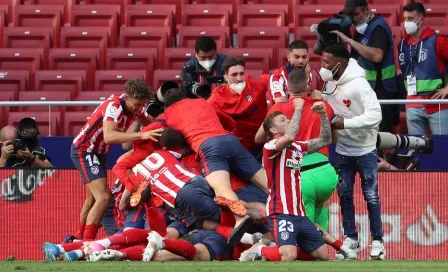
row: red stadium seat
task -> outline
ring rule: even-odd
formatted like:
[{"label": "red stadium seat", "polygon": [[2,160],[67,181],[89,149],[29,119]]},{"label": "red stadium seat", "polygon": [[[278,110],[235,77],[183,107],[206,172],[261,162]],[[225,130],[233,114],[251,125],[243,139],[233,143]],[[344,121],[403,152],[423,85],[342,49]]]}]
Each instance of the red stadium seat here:
[{"label": "red stadium seat", "polygon": [[225,27],[211,27],[189,26],[181,26],[179,29],[179,38],[178,47],[187,48],[194,48],[195,42],[197,39],[203,36],[208,36],[212,38],[216,41],[217,47],[217,51],[221,52],[223,48],[230,46],[229,28]]},{"label": "red stadium seat", "polygon": [[48,67],[48,52],[52,45],[52,28],[42,27],[8,27],[4,29],[3,38],[3,48],[43,48],[43,66],[44,68]]},{"label": "red stadium seat", "polygon": [[9,20],[9,23],[12,23],[14,19],[15,9],[18,4],[19,2],[20,4],[20,0],[0,0],[0,5],[8,5],[8,12],[7,12]]},{"label": "red stadium seat", "polygon": [[[313,4],[324,5],[337,4],[344,5],[346,1],[347,0],[308,0],[308,4]],[[368,1],[371,2],[371,1],[372,0]],[[403,0],[399,0],[401,1]]]},{"label": "red stadium seat", "polygon": [[215,4],[213,5],[220,4],[229,4],[233,6],[231,13],[230,20],[233,24],[237,24],[237,22],[238,6],[244,2],[243,0],[195,0],[196,4]]},{"label": "red stadium seat", "polygon": [[195,57],[195,49],[193,48],[167,48],[165,49],[164,60],[164,64],[163,68],[166,69],[182,69],[184,65],[184,63],[190,59]]},{"label": "red stadium seat", "polygon": [[152,84],[154,71],[157,58],[157,49],[153,48],[109,48],[107,51],[107,57],[106,70],[146,70],[146,80],[150,86]]},{"label": "red stadium seat", "polygon": [[[29,92],[21,92],[19,95],[19,101],[71,101],[71,93],[68,91],[31,91]],[[48,113],[49,111],[54,112],[59,112],[63,113],[67,107],[65,106],[21,106],[19,110],[23,112],[30,111],[43,111]]]},{"label": "red stadium seat", "polygon": [[[103,101],[105,100],[113,94],[115,95],[119,95],[124,91],[89,91],[87,92],[80,92],[76,98],[74,99],[77,101]],[[70,108],[74,110],[75,111],[86,111],[93,112],[97,106],[76,106]]]},{"label": "red stadium seat", "polygon": [[63,136],[76,136],[81,130],[89,119],[92,114],[92,111],[82,111],[80,112],[66,112],[65,114],[64,121],[64,125]]},{"label": "red stadium seat", "polygon": [[[401,12],[400,7],[400,5],[386,4],[373,4],[369,6],[370,10],[374,13],[383,16],[390,26],[395,26],[399,25],[399,22],[398,17]],[[401,14],[400,17],[401,19]]]},{"label": "red stadium seat", "polygon": [[119,22],[120,10],[120,5],[73,5],[71,13],[71,26],[82,27],[107,27],[110,29],[110,33],[108,45],[110,47],[117,47],[117,34]]},{"label": "red stadium seat", "polygon": [[38,125],[40,134],[42,136],[60,136],[60,130],[61,114],[58,112],[51,112],[51,114],[48,112],[9,112],[8,123],[10,125],[17,126],[18,122],[25,117],[29,117],[35,119]]},{"label": "red stadium seat", "polygon": [[99,48],[100,52],[100,65],[104,68],[105,60],[105,52],[108,45],[108,35],[109,28],[105,27],[62,27],[61,32],[61,48]]},{"label": "red stadium seat", "polygon": [[192,4],[190,5],[185,5],[183,10],[182,19],[182,26],[215,26],[228,27],[232,26],[232,22],[230,20],[230,15],[234,6],[225,4]]},{"label": "red stadium seat", "polygon": [[7,92],[12,92],[14,95],[14,100],[17,100],[19,93],[24,91],[28,89],[29,83],[29,77],[30,71],[22,71],[6,70],[2,69],[0,72],[0,93]]},{"label": "red stadium seat", "polygon": [[[0,117],[0,127],[3,127],[9,124],[7,122],[8,120],[8,116],[10,111],[10,107],[9,107],[4,106],[0,107],[0,113],[2,117],[1,119]],[[3,89],[0,93],[0,101],[14,101],[16,100],[14,91],[3,91]],[[13,110],[12,107],[11,110]]]},{"label": "red stadium seat", "polygon": [[229,56],[239,56],[243,57],[246,63],[245,68],[248,69],[261,69],[264,73],[268,73],[271,66],[271,60],[273,56],[273,48],[227,48],[222,50],[222,54]]},{"label": "red stadium seat", "polygon": [[17,7],[16,6],[16,10],[14,24],[15,26],[24,27],[51,27],[53,30],[54,43],[54,47],[59,47],[60,39],[60,29],[64,22],[63,20],[64,6],[60,5],[51,6],[49,5],[22,5]]},{"label": "red stadium seat", "polygon": [[36,71],[35,87],[35,91],[66,91],[71,93],[70,99],[74,97],[81,91],[85,91],[86,79],[86,71],[78,70],[61,70],[57,71],[49,70],[44,71]]},{"label": "red stadium seat", "polygon": [[153,5],[130,5],[127,10],[126,19],[124,25],[129,26],[148,27],[146,26],[157,27],[170,27],[170,35],[174,34],[176,30],[176,26],[174,22],[174,16],[176,9],[176,5],[161,5],[155,4]]},{"label": "red stadium seat", "polygon": [[[412,1],[410,0],[369,0],[368,2],[372,4],[397,4],[401,5],[406,4],[406,3]],[[425,2],[428,2],[430,0],[425,0]],[[322,0],[317,0],[320,1]]]},{"label": "red stadium seat", "polygon": [[163,64],[163,56],[165,47],[173,47],[173,39],[170,35],[170,27],[130,27],[122,26],[120,33],[120,48],[157,48],[158,59],[158,63],[161,67]]},{"label": "red stadium seat", "polygon": [[7,5],[1,5],[0,3],[0,17],[1,15],[0,22],[0,23],[3,28],[6,24],[7,27],[9,24],[9,13],[8,15],[9,10],[9,6]]},{"label": "red stadium seat", "polygon": [[1,10],[0,11],[0,44],[3,44],[3,33],[4,31],[6,18],[5,11]]},{"label": "red stadium seat", "polygon": [[249,76],[254,79],[258,79],[262,74],[264,74],[262,70],[254,70],[246,69],[245,71],[245,75],[248,76]]},{"label": "red stadium seat", "polygon": [[265,27],[288,26],[288,16],[287,18],[288,7],[287,5],[271,4],[249,4],[245,5],[239,5],[239,13],[238,26],[241,27],[251,26],[256,27]]},{"label": "red stadium seat", "polygon": [[24,70],[29,71],[29,84],[28,88],[33,89],[35,74],[36,70],[41,70],[42,68],[43,49],[17,49],[5,48],[0,50],[0,71],[20,70]]},{"label": "red stadium seat", "polygon": [[86,0],[86,3],[89,4],[109,5],[120,5],[120,12],[121,16],[119,24],[121,24],[124,22],[127,10],[128,7],[131,6],[133,1],[131,0]]},{"label": "red stadium seat", "polygon": [[314,46],[317,42],[317,37],[316,33],[312,33],[309,26],[305,26],[307,27],[297,27],[295,33],[295,40],[300,40],[305,41],[310,48],[314,47]]},{"label": "red stadium seat", "polygon": [[297,5],[300,4],[300,0],[251,0],[256,4],[269,4],[284,5],[288,5],[287,14],[288,15],[287,19],[291,25],[294,21],[294,12],[296,8]]},{"label": "red stadium seat", "polygon": [[178,83],[179,84],[181,84],[182,80],[181,79],[181,70],[177,69],[173,69],[161,70],[159,69],[154,71],[154,79],[153,86],[156,91],[160,86],[162,84],[167,81],[174,81]]},{"label": "red stadium seat", "polygon": [[426,11],[425,17],[424,22],[425,20],[425,25],[435,27],[435,26],[439,26],[448,25],[448,6],[446,2],[444,3],[446,4],[424,4]]},{"label": "red stadium seat", "polygon": [[142,0],[140,1],[144,4],[156,4],[175,5],[176,7],[175,16],[176,14],[176,24],[180,24],[180,23],[182,19],[182,13],[183,7],[187,2],[188,4],[188,0]]},{"label": "red stadium seat", "polygon": [[102,71],[96,71],[95,80],[95,89],[102,91],[109,90],[113,92],[116,91],[124,91],[124,86],[127,80],[135,78],[145,79],[146,75],[146,70],[104,70]]},{"label": "red stadium seat", "polygon": [[39,5],[54,6],[63,5],[64,7],[64,11],[63,15],[64,19],[64,23],[69,23],[70,21],[70,16],[72,4],[73,4],[77,1],[75,0],[28,0],[30,5]]},{"label": "red stadium seat", "polygon": [[433,27],[437,34],[444,36],[448,38],[448,25],[444,26],[435,26]]},{"label": "red stadium seat", "polygon": [[344,5],[301,5],[296,8],[295,17],[295,26],[305,26],[309,27],[313,24],[317,24],[321,21],[330,17],[334,14],[339,12],[343,9]]},{"label": "red stadium seat", "polygon": [[83,70],[87,72],[87,76],[86,89],[93,89],[94,83],[94,77],[95,71],[101,67],[99,61],[99,49],[86,49],[64,48],[60,48],[56,49],[50,49],[49,54],[49,70]]}]

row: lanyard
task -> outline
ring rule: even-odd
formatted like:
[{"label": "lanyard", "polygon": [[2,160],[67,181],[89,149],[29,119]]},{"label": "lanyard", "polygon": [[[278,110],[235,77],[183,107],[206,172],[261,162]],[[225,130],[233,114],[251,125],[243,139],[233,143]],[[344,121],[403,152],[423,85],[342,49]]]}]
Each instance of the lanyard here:
[{"label": "lanyard", "polygon": [[[422,43],[419,39],[415,47],[411,45],[409,45],[410,49],[410,61],[411,75],[415,75],[415,66],[420,60],[420,55],[422,47]],[[419,49],[419,45],[420,43],[420,47]],[[415,49],[415,50],[412,49],[416,48]]]}]

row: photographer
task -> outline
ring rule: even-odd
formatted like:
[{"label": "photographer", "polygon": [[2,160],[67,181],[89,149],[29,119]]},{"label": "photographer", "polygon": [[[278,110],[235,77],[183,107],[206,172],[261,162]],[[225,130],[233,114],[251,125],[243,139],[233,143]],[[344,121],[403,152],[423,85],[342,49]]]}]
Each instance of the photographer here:
[{"label": "photographer", "polygon": [[[365,69],[366,78],[375,92],[378,99],[396,99],[398,88],[396,70],[394,59],[394,45],[392,32],[390,27],[382,16],[371,13],[368,6],[367,0],[347,0],[345,4],[344,12],[347,16],[351,17],[356,29],[354,39],[351,39],[344,34],[338,31],[332,32],[338,34],[342,41],[351,46],[351,57],[357,60],[360,66]],[[381,105],[382,113],[382,121],[379,127],[379,131],[392,132],[393,125],[398,125],[399,117],[399,105]]]},{"label": "photographer", "polygon": [[[53,166],[50,162],[48,157],[45,153],[45,149],[39,146],[36,132],[35,138],[25,140],[22,135],[20,138],[16,127],[10,126],[6,126],[0,130],[0,139],[3,144],[1,150],[0,163],[0,167],[5,168],[13,168],[17,167],[20,168],[24,167],[43,168],[52,168]],[[30,118],[24,118],[19,123],[19,131],[24,122],[28,122],[27,124],[33,125],[34,120]],[[37,129],[37,124],[34,125]]]}]

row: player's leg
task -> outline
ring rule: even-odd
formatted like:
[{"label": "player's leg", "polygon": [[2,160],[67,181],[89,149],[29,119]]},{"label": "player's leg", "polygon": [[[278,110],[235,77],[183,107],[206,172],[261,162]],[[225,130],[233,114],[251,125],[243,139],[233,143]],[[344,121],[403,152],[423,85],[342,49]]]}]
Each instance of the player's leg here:
[{"label": "player's leg", "polygon": [[129,229],[144,229],[145,225],[146,217],[146,211],[144,205],[145,204],[139,204],[138,206],[130,208],[127,213],[124,225],[124,229],[125,231]]},{"label": "player's leg", "polygon": [[86,185],[88,189],[95,199],[95,203],[89,212],[86,223],[86,229],[84,233],[84,240],[94,240],[96,236],[98,230],[102,219],[106,210],[111,197],[111,193],[107,185],[107,182],[105,177],[93,180]]},{"label": "player's leg", "polygon": [[320,260],[325,261],[329,259],[327,247],[321,233],[315,224],[306,217],[294,217],[290,219],[293,221],[294,229],[300,233],[297,237],[297,245],[303,252],[308,253],[315,258]]},{"label": "player's leg", "polygon": [[334,237],[323,228],[319,225],[316,222],[315,225],[318,229],[322,236],[325,243],[328,245],[332,246],[338,253],[343,255],[345,260],[346,259],[356,259],[357,255],[355,251],[342,243],[343,242],[339,240]]},{"label": "player's leg", "polygon": [[117,212],[115,204],[115,199],[112,197],[107,207],[101,222],[102,225],[106,234],[106,235],[110,236],[116,233],[121,228],[121,224],[117,217]]},{"label": "player's leg", "polygon": [[302,200],[305,207],[306,212],[306,216],[313,222],[314,222],[315,215],[316,197],[317,197],[316,190],[313,178],[314,178],[312,174],[310,174],[311,169],[303,172],[301,172],[301,184]]}]

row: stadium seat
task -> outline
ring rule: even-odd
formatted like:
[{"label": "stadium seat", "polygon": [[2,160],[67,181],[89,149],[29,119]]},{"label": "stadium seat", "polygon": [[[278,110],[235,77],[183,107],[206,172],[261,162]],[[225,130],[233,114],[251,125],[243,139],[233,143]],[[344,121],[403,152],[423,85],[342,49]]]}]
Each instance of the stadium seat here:
[{"label": "stadium seat", "polygon": [[188,3],[188,0],[142,0],[140,1],[144,4],[163,4],[167,5],[167,4],[176,6],[175,17],[176,21],[175,23],[179,25],[182,19],[182,14],[183,6]]},{"label": "stadium seat", "polygon": [[163,59],[164,51],[165,47],[173,47],[173,38],[170,34],[170,27],[130,27],[122,26],[120,33],[120,48],[157,48],[158,62],[160,68],[163,64]]},{"label": "stadium seat", "polygon": [[8,16],[9,16],[8,12],[9,10],[9,6],[7,5],[1,5],[0,3],[0,16],[1,16],[0,20],[0,24],[3,28],[6,24],[7,27],[9,24],[9,20]]},{"label": "stadium seat", "polygon": [[222,54],[229,56],[239,56],[243,57],[246,63],[245,69],[261,69],[264,73],[268,73],[271,66],[271,60],[273,56],[273,48],[226,48],[222,50]]},{"label": "stadium seat", "polygon": [[63,5],[64,7],[64,11],[63,15],[64,19],[64,23],[69,23],[70,21],[70,16],[72,4],[73,4],[77,1],[75,0],[28,0],[30,5],[41,5],[52,6]]},{"label": "stadium seat", "polygon": [[9,23],[12,23],[14,19],[15,9],[18,4],[19,2],[20,4],[20,0],[0,0],[0,5],[8,5],[8,10],[7,14],[9,21]]},{"label": "stadium seat", "polygon": [[448,25],[444,25],[446,26],[435,26],[433,27],[437,34],[444,36],[448,38]]},{"label": "stadium seat", "polygon": [[230,46],[229,28],[225,27],[211,27],[189,26],[180,26],[179,29],[179,36],[178,47],[185,48],[194,48],[195,42],[197,39],[203,36],[208,36],[212,38],[216,41],[217,47],[217,51],[221,52],[223,48]]},{"label": "stadium seat", "polygon": [[60,130],[61,114],[58,112],[51,112],[51,114],[48,112],[30,112],[10,112],[8,119],[8,124],[13,126],[17,126],[18,122],[25,117],[29,117],[35,119],[38,125],[40,134],[42,136],[60,136]]},{"label": "stadium seat", "polygon": [[28,71],[12,70],[0,69],[0,93],[7,92],[11,92],[15,95],[13,96],[14,100],[18,100],[19,93],[24,91],[28,89],[30,72]]},{"label": "stadium seat", "polygon": [[[76,98],[75,97],[75,101],[103,101],[105,100],[113,94],[115,95],[119,95],[124,92],[122,91],[90,91],[86,92],[80,92]],[[74,106],[76,107],[72,107],[69,109],[76,111],[86,111],[93,112],[97,106]]]},{"label": "stadium seat", "polygon": [[86,71],[80,70],[48,70],[44,71],[37,71],[36,73],[35,86],[34,91],[67,91],[71,93],[70,99],[74,97],[81,91],[86,90]]},{"label": "stadium seat", "polygon": [[124,90],[124,86],[127,80],[135,78],[146,79],[146,70],[103,70],[101,71],[96,71],[95,78],[95,89],[102,91],[108,90],[113,92],[118,91],[122,92]]},{"label": "stadium seat", "polygon": [[399,24],[399,20],[397,19],[402,17],[398,17],[401,12],[400,7],[400,5],[386,4],[373,4],[369,6],[372,13],[378,14],[382,16],[383,16],[388,23],[391,27],[400,25]]},{"label": "stadium seat", "polygon": [[92,113],[92,111],[83,111],[79,112],[66,112],[64,118],[64,123],[63,136],[76,136],[81,130],[90,117]]},{"label": "stadium seat", "polygon": [[193,4],[189,5],[185,5],[183,9],[182,20],[182,26],[212,26],[231,27],[232,23],[230,20],[230,15],[234,6],[226,4]]},{"label": "stadium seat", "polygon": [[[319,55],[314,54],[312,48],[309,48],[308,50],[309,64],[312,69],[314,69],[319,70],[321,66],[322,62],[322,57]],[[277,65],[275,69],[279,68],[288,62],[287,57],[289,51],[288,48],[280,48],[282,49],[278,49],[278,53],[279,57],[277,61]]]},{"label": "stadium seat", "polygon": [[99,64],[99,49],[86,49],[64,48],[60,48],[56,49],[50,49],[49,54],[49,70],[85,70],[87,74],[86,88],[89,90],[93,89],[94,85],[94,74],[97,69],[102,68]]},{"label": "stadium seat", "polygon": [[153,5],[132,5],[128,6],[127,10],[126,19],[124,25],[129,26],[148,27],[146,26],[157,27],[170,27],[170,35],[173,36],[176,32],[176,26],[174,22],[174,15],[176,11],[176,5],[163,5],[155,4]]},{"label": "stadium seat", "polygon": [[20,70],[24,70],[29,71],[29,84],[28,88],[33,89],[35,74],[36,70],[41,70],[42,68],[43,49],[20,49],[4,48],[0,50],[0,71]]},{"label": "stadium seat", "polygon": [[133,4],[133,1],[131,0],[86,0],[86,3],[89,4],[108,5],[120,5],[120,12],[121,16],[118,19],[120,20],[119,25],[123,23],[125,19],[127,10],[127,8]]},{"label": "stadium seat", "polygon": [[[344,5],[346,1],[347,0],[308,0],[308,4],[315,4],[322,5],[337,4]],[[371,2],[371,1],[372,0],[368,1]]]},{"label": "stadium seat", "polygon": [[2,46],[3,42],[3,33],[5,26],[5,19],[6,15],[5,17],[5,11],[1,10],[0,11],[0,43]]},{"label": "stadium seat", "polygon": [[160,86],[162,84],[167,81],[174,81],[178,83],[179,84],[181,84],[182,80],[181,79],[181,70],[177,69],[168,69],[164,70],[158,69],[154,71],[154,79],[153,86],[156,91]]},{"label": "stadium seat", "polygon": [[233,24],[237,24],[237,22],[238,6],[244,2],[243,0],[195,0],[196,4],[229,4],[233,6],[230,16],[230,20]]},{"label": "stadium seat", "polygon": [[[271,4],[282,5],[286,5],[288,6],[287,13],[287,20],[290,24],[294,22],[294,12],[296,8],[296,6],[300,4],[301,0],[253,0],[251,1],[255,4]],[[312,0],[308,0],[310,1]]]},{"label": "stadium seat", "polygon": [[48,65],[48,52],[50,47],[51,49],[53,40],[52,33],[53,32],[52,28],[42,27],[8,27],[4,29],[3,38],[3,48],[43,48],[43,64],[44,70]]},{"label": "stadium seat", "polygon": [[448,6],[445,1],[445,4],[426,4],[425,2],[424,6],[426,10],[425,18],[424,23],[425,21],[425,25],[435,27],[435,26],[439,26],[448,25]]},{"label": "stadium seat", "polygon": [[100,56],[100,64],[103,68],[105,64],[105,52],[108,45],[108,35],[109,27],[62,27],[61,32],[61,48],[99,48]]},{"label": "stadium seat", "polygon": [[117,33],[119,24],[120,12],[120,5],[73,5],[71,13],[71,26],[80,27],[107,27],[110,29],[109,34],[110,34],[108,44],[109,47],[117,47]]},{"label": "stadium seat", "polygon": [[184,65],[184,63],[190,59],[195,57],[195,49],[193,48],[167,48],[165,49],[164,60],[164,64],[163,69],[182,69]]},{"label": "stadium seat", "polygon": [[53,30],[53,35],[54,47],[58,48],[60,41],[60,29],[64,22],[63,20],[64,6],[60,5],[51,6],[49,5],[21,5],[16,7],[15,14],[14,25],[20,27],[51,27]]},{"label": "stadium seat", "polygon": [[296,7],[295,14],[295,27],[299,26],[308,27],[313,24],[317,24],[321,21],[330,17],[334,14],[336,14],[342,10],[344,5],[302,5]]},{"label": "stadium seat", "polygon": [[245,71],[245,75],[248,76],[249,76],[254,79],[258,79],[262,74],[264,74],[262,70],[256,70],[246,69]]},{"label": "stadium seat", "polygon": [[238,26],[241,27],[251,26],[256,27],[265,27],[288,26],[288,16],[287,18],[288,7],[287,5],[273,4],[249,4],[245,5],[239,5],[239,13]]},{"label": "stadium seat", "polygon": [[[0,127],[3,127],[9,124],[7,122],[8,120],[9,111],[14,109],[12,107],[1,106],[3,107],[0,107],[0,113],[2,117],[1,119],[0,117]],[[14,101],[18,100],[13,96],[15,96],[15,92],[13,91],[3,91],[3,89],[0,93],[0,101]],[[13,107],[16,108],[18,107]]]},{"label": "stadium seat", "polygon": [[153,76],[156,62],[157,58],[157,49],[153,48],[109,48],[107,51],[107,55],[106,70],[146,70],[146,80],[150,86],[153,81]]},{"label": "stadium seat", "polygon": [[[19,95],[19,101],[71,101],[71,95],[70,91],[30,91],[28,92],[21,92]],[[18,110],[23,112],[30,111],[44,111],[48,113],[49,111],[53,112],[57,112],[64,113],[67,107],[67,106],[21,106]]]},{"label": "stadium seat", "polygon": [[312,33],[309,26],[305,26],[307,27],[297,27],[295,33],[295,40],[301,40],[306,42],[309,48],[313,48],[314,46],[317,42],[317,37],[316,33]]}]

